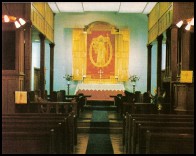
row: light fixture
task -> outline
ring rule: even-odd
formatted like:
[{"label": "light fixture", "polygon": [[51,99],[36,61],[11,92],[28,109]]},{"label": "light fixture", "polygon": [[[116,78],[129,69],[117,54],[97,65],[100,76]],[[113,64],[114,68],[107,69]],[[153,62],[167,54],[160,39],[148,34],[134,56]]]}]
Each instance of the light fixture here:
[{"label": "light fixture", "polygon": [[19,28],[21,26],[18,21],[13,22],[15,23],[16,28]]},{"label": "light fixture", "polygon": [[185,28],[186,30],[190,30],[191,26],[190,21]]},{"label": "light fixture", "polygon": [[4,20],[6,23],[10,21],[9,17],[6,15],[4,15]]},{"label": "light fixture", "polygon": [[14,22],[15,26],[17,27],[15,28],[19,28],[23,25],[27,23],[26,22],[23,18],[18,18],[14,16],[4,15],[2,15],[2,23],[5,23]]},{"label": "light fixture", "polygon": [[183,23],[187,24],[185,28],[185,30],[190,30],[192,25],[193,27],[194,25],[194,18],[195,17],[191,18],[179,21],[176,25],[179,29],[183,24]]},{"label": "light fixture", "polygon": [[2,23],[6,23],[13,22],[15,24],[16,28],[20,28],[22,24],[23,26],[26,22],[23,18],[19,17],[20,18],[13,16],[9,15],[11,14],[8,9],[6,4],[4,2],[4,14],[2,14]]},{"label": "light fixture", "polygon": [[191,22],[190,20],[190,25],[194,26],[194,18],[192,18]]},{"label": "light fixture", "polygon": [[19,21],[21,25],[24,25],[26,22],[24,19],[20,18],[19,17]]},{"label": "light fixture", "polygon": [[177,27],[180,28],[182,26],[183,22],[182,20],[180,21],[176,24]]}]

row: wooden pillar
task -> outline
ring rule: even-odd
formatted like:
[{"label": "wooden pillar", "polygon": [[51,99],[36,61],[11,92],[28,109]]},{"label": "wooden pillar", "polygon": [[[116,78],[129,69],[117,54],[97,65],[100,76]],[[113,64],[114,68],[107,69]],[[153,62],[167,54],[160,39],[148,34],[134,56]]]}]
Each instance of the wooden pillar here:
[{"label": "wooden pillar", "polygon": [[166,31],[166,68],[165,75],[167,78],[171,78],[171,73],[170,75],[171,71],[171,56],[170,58],[171,50],[171,31],[172,30],[168,29]]},{"label": "wooden pillar", "polygon": [[54,75],[54,48],[55,44],[53,43],[49,44],[50,46],[50,95],[52,95],[53,89]]},{"label": "wooden pillar", "polygon": [[148,51],[148,56],[147,60],[148,58],[147,63],[147,91],[150,91],[151,93],[151,58],[152,52],[151,48],[152,50],[152,45],[150,44],[147,45]]},{"label": "wooden pillar", "polygon": [[31,23],[27,23],[25,27],[25,33],[24,31],[25,37],[24,36],[25,40],[25,49],[24,58],[25,56],[24,60],[25,64],[24,62],[25,66],[24,64],[25,72],[25,87],[24,87],[26,91],[30,91],[31,89],[31,78],[32,62],[32,42],[31,37],[32,33],[31,35],[32,31],[32,25]]},{"label": "wooden pillar", "polygon": [[157,37],[157,43],[158,41],[157,46],[157,90],[160,86],[161,88],[161,72],[162,58],[162,45],[163,35],[161,35]]},{"label": "wooden pillar", "polygon": [[45,37],[44,35],[40,33],[39,35],[40,39],[40,86],[41,96],[44,100],[45,96]]},{"label": "wooden pillar", "polygon": [[181,70],[189,70],[189,66],[190,58],[189,60],[190,50],[190,31],[185,30],[185,26],[187,25],[183,25],[182,30],[181,37],[182,41],[181,44],[182,44],[181,49],[182,47],[181,52],[182,57],[181,55],[182,58],[181,61]]},{"label": "wooden pillar", "polygon": [[182,28],[178,28],[177,37],[177,76],[176,80],[179,81],[180,77],[180,73],[182,66],[182,36],[183,26],[180,27]]},{"label": "wooden pillar", "polygon": [[178,27],[176,25],[172,25],[170,29],[171,29],[171,54],[170,52],[171,61],[170,59],[171,65],[171,81],[176,81],[177,77],[177,53],[178,37]]}]

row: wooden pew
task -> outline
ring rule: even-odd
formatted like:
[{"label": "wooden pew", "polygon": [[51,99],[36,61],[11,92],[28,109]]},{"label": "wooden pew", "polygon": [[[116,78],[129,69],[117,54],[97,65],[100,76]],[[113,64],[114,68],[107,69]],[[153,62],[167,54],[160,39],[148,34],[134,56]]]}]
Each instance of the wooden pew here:
[{"label": "wooden pew", "polygon": [[[57,113],[58,114],[59,112],[60,114],[59,109],[62,105],[65,109],[65,112],[63,113],[68,113],[71,111],[66,107],[71,107],[73,112],[76,114],[77,114],[77,102],[74,101],[70,102],[56,102],[44,101],[42,102],[32,102],[29,104],[33,105],[37,105],[38,107],[38,111],[36,112],[41,113],[41,112],[50,113],[52,108],[56,109],[54,110],[56,111],[53,113]],[[43,109],[46,109],[44,112]]]},{"label": "wooden pew", "polygon": [[2,132],[2,154],[53,154],[55,153],[54,148],[54,131],[52,128],[50,131],[42,132],[27,132],[23,131],[19,132]]},{"label": "wooden pew", "polygon": [[146,118],[148,117],[142,118],[136,118],[136,117],[132,119],[132,123],[129,125],[133,125],[132,126],[128,128],[132,128],[129,133],[128,137],[132,139],[130,143],[132,143],[132,145],[128,147],[132,147],[133,150],[132,150],[135,154],[135,148],[137,143],[136,138],[136,137],[138,133],[138,127],[140,124],[147,125],[156,125],[157,127],[174,126],[178,127],[181,126],[185,126],[185,125],[189,126],[193,126],[194,124],[194,119],[192,118],[179,118],[179,119],[176,117],[167,117],[161,118],[163,117],[151,118],[152,117]]},{"label": "wooden pew", "polygon": [[[60,149],[56,148],[55,145],[61,146],[62,141],[58,139],[60,138],[64,138],[66,137],[62,135],[59,130],[63,128],[64,129],[62,125],[55,121],[45,125],[42,121],[41,124],[34,124],[33,118],[31,121],[26,121],[26,122],[30,122],[30,124],[25,124],[25,122],[22,123],[18,120],[22,120],[21,119],[17,119],[18,121],[12,121],[8,120],[4,121],[2,127],[2,131],[4,132],[5,138],[3,138],[2,143],[5,144],[10,141],[12,142],[13,149],[8,150],[6,146],[5,145],[5,150],[10,153],[14,152],[16,147],[18,155],[19,153],[24,153],[23,149],[24,147],[26,153],[30,152],[31,153],[43,153],[43,149],[37,147],[38,145],[43,148],[45,148],[44,153],[61,153]],[[43,143],[45,138],[46,134],[51,137],[53,138],[51,143],[48,137],[47,141],[47,144],[40,145],[40,143]],[[16,145],[19,144],[23,144],[26,146],[20,148]],[[30,144],[24,144],[24,143],[27,139]],[[35,150],[31,152],[31,148],[35,148]],[[16,137],[15,140],[10,136]],[[52,150],[53,151],[49,150],[49,146]],[[52,136],[48,133],[51,132]],[[28,134],[30,135],[28,137],[27,133]],[[33,136],[34,137],[36,138],[34,140]],[[38,142],[38,144],[35,143]],[[43,138],[42,136],[43,133]],[[22,141],[25,140],[24,142]],[[32,145],[35,144],[34,146]],[[31,147],[28,146],[33,146]],[[47,151],[45,150],[48,149]]]},{"label": "wooden pew", "polygon": [[[163,119],[162,121],[138,121],[134,119],[133,118],[132,130],[130,132],[132,133],[129,133],[128,137],[128,151],[130,151],[135,154],[136,148],[137,140],[136,138],[138,134],[137,135],[138,131],[138,126],[139,124],[146,125],[161,127],[177,127],[188,126],[193,127],[194,125],[194,123],[192,122],[182,122],[168,121]],[[130,148],[132,149],[129,150],[129,148]]]},{"label": "wooden pew", "polygon": [[[151,118],[149,117],[156,118],[165,118],[163,117],[168,118],[172,117],[176,118],[174,117],[181,118],[194,118],[194,116],[192,115],[184,115],[180,114],[182,115],[172,114],[131,114],[127,112],[125,117],[123,119],[123,134],[126,134],[126,130],[128,129],[130,119],[132,118],[136,118],[140,117],[145,118]],[[124,136],[125,138],[125,135]]]},{"label": "wooden pew", "polygon": [[146,154],[194,154],[194,134],[184,133],[166,133],[168,132],[161,133],[157,133],[149,131],[147,131],[146,136]]},{"label": "wooden pew", "polygon": [[133,105],[132,115],[133,114],[155,114],[162,113],[167,114],[171,113],[170,106],[171,108],[171,104],[169,103],[162,103],[162,109],[159,111],[156,104],[148,103],[140,103],[136,102],[138,103],[135,102]]},{"label": "wooden pew", "polygon": [[[180,123],[177,123],[175,122],[179,121],[183,123],[183,121],[186,122],[192,121],[189,125],[193,125],[193,119],[194,121],[193,116],[189,116],[185,115],[184,118],[182,116],[176,115],[172,114],[174,115],[169,114],[167,115],[160,114],[148,115],[143,114],[144,118],[142,118],[142,115],[138,116],[137,114],[136,117],[133,114],[131,115],[127,113],[125,121],[124,130],[123,129],[124,139],[124,144],[126,149],[126,153],[132,153],[135,151],[135,138],[137,134],[137,125],[134,123],[139,124],[141,120],[141,122],[146,122],[146,124],[150,124],[150,121],[156,122],[159,121],[156,123],[156,127],[158,123],[161,127],[161,122],[165,122],[163,121],[169,122],[173,122],[180,125]],[[165,125],[163,124],[162,123],[163,127],[169,124],[166,123]],[[169,125],[172,126],[172,124]],[[189,120],[190,119],[192,120]],[[131,148],[133,149],[130,149]],[[134,148],[134,151],[133,150]]]},{"label": "wooden pew", "polygon": [[114,96],[113,95],[109,96],[114,98],[114,103],[117,108],[116,110],[117,112],[118,113],[122,115],[122,99],[123,95],[122,94],[118,94]]},{"label": "wooden pew", "polygon": [[136,154],[145,154],[146,148],[146,132],[148,131],[160,133],[164,132],[175,133],[183,133],[194,134],[194,127],[165,127],[149,126],[144,126],[140,124],[139,123],[137,140],[138,144],[136,146]]},{"label": "wooden pew", "polygon": [[[8,131],[13,132],[11,131],[24,132],[41,132],[46,131],[52,128],[56,131],[55,135],[55,139],[56,153],[73,153],[73,149],[75,137],[77,137],[77,134],[75,134],[75,127],[74,114],[69,114],[66,118],[60,116],[62,115],[56,115],[59,117],[55,117],[55,115],[51,114],[54,118],[49,117],[49,115],[43,114],[41,115],[39,113],[37,117],[33,112],[34,119],[33,117],[29,115],[25,116],[24,114],[19,114],[22,115],[17,117],[15,113],[13,116],[9,115],[4,115],[3,121],[2,123],[2,127],[4,131]],[[42,116],[42,115],[43,115],[43,119]],[[49,118],[46,117],[48,116]],[[10,117],[11,119],[8,118]]]}]

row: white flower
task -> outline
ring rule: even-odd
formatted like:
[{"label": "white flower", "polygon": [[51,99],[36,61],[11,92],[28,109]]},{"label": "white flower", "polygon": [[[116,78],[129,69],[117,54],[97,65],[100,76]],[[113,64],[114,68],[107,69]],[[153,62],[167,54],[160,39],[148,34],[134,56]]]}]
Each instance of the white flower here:
[{"label": "white flower", "polygon": [[133,75],[129,77],[129,80],[132,82],[140,81],[138,80],[140,79],[137,75]]},{"label": "white flower", "polygon": [[71,81],[73,76],[68,74],[67,74],[62,78],[64,78],[68,81]]}]

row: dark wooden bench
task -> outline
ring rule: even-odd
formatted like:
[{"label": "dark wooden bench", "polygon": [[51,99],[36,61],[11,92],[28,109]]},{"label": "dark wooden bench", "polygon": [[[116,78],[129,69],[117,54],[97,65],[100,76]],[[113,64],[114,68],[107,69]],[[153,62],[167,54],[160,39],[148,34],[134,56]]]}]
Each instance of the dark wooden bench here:
[{"label": "dark wooden bench", "polygon": [[35,131],[33,132],[27,132],[23,131],[19,132],[2,132],[2,154],[55,154],[54,145],[54,131],[52,128],[50,131],[40,132]]},{"label": "dark wooden bench", "polygon": [[177,118],[194,118],[194,116],[192,115],[185,115],[169,114],[130,114],[127,112],[125,117],[123,119],[123,146],[125,143],[125,136],[127,139],[126,134],[127,134],[126,130],[128,129],[129,124],[129,120],[132,118],[138,118],[138,117],[147,119],[148,118],[172,118],[172,117]]},{"label": "dark wooden bench", "polygon": [[133,120],[132,129],[128,135],[128,149],[131,148],[131,150],[128,150],[132,152],[130,153],[135,153],[136,149],[137,140],[136,138],[138,134],[137,135],[138,131],[138,125],[140,124],[145,125],[156,126],[161,128],[162,127],[179,127],[186,126],[193,127],[194,125],[194,123],[192,122],[180,122],[170,121],[168,122],[166,118],[166,120],[158,121],[159,122],[155,121],[138,121],[134,119]]},{"label": "dark wooden bench", "polygon": [[127,132],[129,125],[130,123],[131,125],[131,123],[130,119],[135,118],[142,118],[146,119],[151,118],[153,119],[158,118],[156,119],[161,118],[192,118],[193,120],[194,116],[192,115],[184,115],[168,114],[132,114],[126,113],[126,115],[123,121],[123,145],[125,145],[125,141],[126,139],[124,138],[127,138]]},{"label": "dark wooden bench", "polygon": [[69,113],[70,111],[69,107],[70,108],[71,106],[71,111],[73,111],[77,116],[77,102],[74,101],[70,102],[56,102],[45,101],[41,102],[31,102],[30,105],[37,105],[38,107],[38,111],[36,112],[41,113],[41,112],[46,113],[52,113],[52,111],[50,110],[54,109],[55,111],[53,113],[60,113],[59,110],[62,106],[63,107],[65,111],[64,113]]},{"label": "dark wooden bench", "polygon": [[190,116],[186,116],[185,118],[179,117],[179,115],[169,115],[171,114],[165,115],[157,115],[159,114],[155,115],[157,116],[153,115],[150,116],[144,115],[144,117],[141,116],[133,117],[133,115],[127,115],[126,118],[126,122],[124,128],[124,140],[124,144],[126,149],[126,153],[135,153],[136,143],[137,143],[136,138],[138,130],[137,128],[138,124],[142,124],[140,123],[146,124],[153,125],[153,124],[159,127],[172,126],[183,126],[182,124],[189,126],[193,126],[194,124],[194,119],[192,115],[192,119]]},{"label": "dark wooden bench", "polygon": [[[66,117],[62,117],[64,116],[58,114],[56,118],[54,114],[49,115],[45,114],[41,115],[39,113],[36,117],[36,114],[29,116],[31,115],[25,115],[21,113],[20,116],[12,115],[14,116],[8,115],[4,115],[2,119],[2,130],[6,132],[14,132],[12,131],[19,132],[30,132],[28,133],[37,132],[42,132],[47,131],[51,129],[54,129],[56,133],[55,134],[55,152],[58,153],[73,153],[73,149],[77,142],[76,122],[73,114],[70,114]],[[55,118],[51,118],[52,115]]]},{"label": "dark wooden bench", "polygon": [[[45,126],[43,123],[39,125],[33,124],[28,126],[21,124],[13,124],[10,122],[9,121],[7,125],[3,124],[2,129],[2,130],[5,134],[6,137],[8,132],[9,136],[2,139],[2,143],[3,145],[10,141],[12,141],[12,144],[13,148],[16,148],[18,152],[14,154],[18,154],[23,153],[23,149],[24,147],[27,153],[30,148],[35,148],[35,149],[39,148],[37,147],[38,145],[42,146],[40,147],[45,146],[42,148],[49,149],[48,146],[52,149],[52,153],[64,153],[62,149],[59,148],[63,146],[63,139],[61,138],[68,138],[60,131],[63,129],[65,129],[62,123],[61,124],[59,123],[48,125]],[[43,140],[41,136],[43,133],[45,138],[45,133],[49,136],[49,132],[53,133],[51,134],[53,135],[49,137],[53,137],[52,142],[50,142],[49,143],[50,139],[47,144],[46,143],[42,145],[38,144],[37,146],[36,142],[40,143],[45,141]],[[28,140],[29,143],[30,141],[32,145],[35,144],[34,146],[30,147],[29,148],[29,144],[25,144],[25,146],[23,147],[18,148],[17,144],[23,144],[23,140]],[[39,153],[43,150],[41,149],[33,151],[30,150],[29,152],[32,153]],[[11,149],[9,150],[5,145],[5,150],[10,153],[14,152],[15,150]],[[45,151],[45,153],[51,153],[51,149],[50,151]],[[15,139],[10,137],[12,136],[17,138],[14,140]],[[35,137],[35,139],[34,140],[33,136],[36,135]],[[36,137],[37,136],[39,136],[40,134],[40,137]],[[27,135],[28,133],[29,135],[29,136]]]},{"label": "dark wooden bench", "polygon": [[167,114],[171,113],[170,106],[171,108],[171,104],[169,103],[162,103],[162,107],[160,111],[159,111],[157,106],[156,104],[148,103],[135,103],[137,102],[133,103],[133,107],[132,114],[155,114],[162,113]]},{"label": "dark wooden bench", "polygon": [[146,132],[149,131],[159,133],[165,132],[170,133],[183,133],[194,134],[194,127],[165,127],[149,126],[144,126],[140,124],[138,126],[138,131],[137,142],[138,144],[136,146],[136,154],[145,154],[146,148]]},{"label": "dark wooden bench", "polygon": [[[79,116],[80,112],[83,111],[85,103],[86,103],[86,99],[87,97],[91,97],[91,95],[85,95],[82,93],[75,95],[65,95],[65,91],[61,90],[62,91],[54,91],[52,92],[52,96],[50,101],[55,102],[76,102],[76,106],[75,104],[73,108],[73,105],[67,105],[66,108],[61,105],[60,110],[60,112],[64,112],[63,113],[68,111],[69,112],[71,110],[75,112],[77,112],[77,114],[75,115]],[[54,110],[56,110],[55,107]]]},{"label": "dark wooden bench", "polygon": [[194,134],[184,133],[168,133],[166,132],[162,133],[157,133],[149,131],[147,131],[146,136],[146,154],[194,154]]}]

